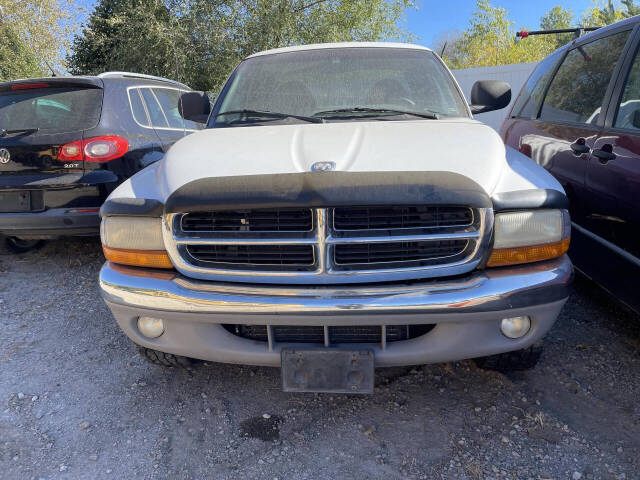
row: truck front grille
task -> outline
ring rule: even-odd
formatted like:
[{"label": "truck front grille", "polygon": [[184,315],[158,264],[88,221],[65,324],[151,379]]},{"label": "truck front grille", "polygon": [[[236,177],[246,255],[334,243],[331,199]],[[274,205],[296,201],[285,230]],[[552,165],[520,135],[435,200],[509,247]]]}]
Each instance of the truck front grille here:
[{"label": "truck front grille", "polygon": [[467,273],[477,266],[486,251],[493,222],[492,209],[461,206],[403,205],[397,206],[377,206],[373,205],[306,209],[243,209],[169,214],[166,219],[165,243],[175,266],[185,275],[203,279],[257,283],[325,284],[340,283],[365,283],[438,277]]}]

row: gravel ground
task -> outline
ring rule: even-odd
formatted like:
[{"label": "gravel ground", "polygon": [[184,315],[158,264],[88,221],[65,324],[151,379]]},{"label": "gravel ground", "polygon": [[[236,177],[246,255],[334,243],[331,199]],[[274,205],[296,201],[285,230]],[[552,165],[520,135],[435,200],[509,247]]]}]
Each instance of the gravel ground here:
[{"label": "gravel ground", "polygon": [[543,358],[534,370],[509,376],[477,369],[472,361],[380,371],[374,396],[350,396],[319,394],[287,394],[280,391],[278,369],[203,364],[192,370],[165,369],[146,364],[117,326],[98,295],[97,275],[103,260],[97,239],[52,241],[36,252],[14,256],[2,248],[0,254],[0,479],[104,478],[243,479],[484,479],[488,478],[535,479],[640,479],[640,319],[621,308],[591,282],[578,277],[575,292],[548,338]]}]

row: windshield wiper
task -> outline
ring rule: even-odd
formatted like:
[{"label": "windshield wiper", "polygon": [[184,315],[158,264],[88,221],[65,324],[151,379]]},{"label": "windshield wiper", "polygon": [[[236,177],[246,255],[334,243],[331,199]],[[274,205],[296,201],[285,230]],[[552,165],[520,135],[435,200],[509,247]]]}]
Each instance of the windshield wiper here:
[{"label": "windshield wiper", "polygon": [[13,130],[0,129],[0,137],[5,137],[10,134],[22,133],[25,134],[31,134],[39,131],[39,128],[24,128],[20,129],[11,129]]},{"label": "windshield wiper", "polygon": [[[431,112],[418,112],[401,110],[397,109],[381,108],[357,107],[353,107],[349,108],[342,108],[317,112],[313,114],[314,117],[325,118],[333,116],[337,117],[354,116],[363,116],[357,114],[380,114],[384,116],[388,116],[405,115],[418,117],[428,119],[438,120],[440,117],[437,113]],[[340,115],[342,114],[352,114],[350,115]]]},{"label": "windshield wiper", "polygon": [[238,110],[233,110],[217,113],[216,118],[221,116],[237,114],[244,115],[248,117],[259,117],[269,119],[278,119],[293,118],[312,123],[323,123],[323,119],[319,118],[293,114],[268,111],[264,111],[247,109],[242,109]]}]

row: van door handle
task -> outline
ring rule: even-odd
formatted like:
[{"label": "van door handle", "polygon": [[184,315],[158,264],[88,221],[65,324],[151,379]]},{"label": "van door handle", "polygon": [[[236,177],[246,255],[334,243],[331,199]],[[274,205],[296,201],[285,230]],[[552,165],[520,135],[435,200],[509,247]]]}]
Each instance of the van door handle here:
[{"label": "van door handle", "polygon": [[[613,160],[617,157],[616,156],[612,151],[608,151],[603,149],[596,149],[592,151],[593,156],[597,157],[599,159],[600,163],[605,164],[612,160]],[[609,148],[613,148],[609,145],[608,145]],[[607,145],[606,145],[602,148],[607,147]]]},{"label": "van door handle", "polygon": [[586,140],[584,138],[580,138],[570,145],[570,147],[574,153],[578,155],[587,153],[591,150],[590,149],[586,144]]}]

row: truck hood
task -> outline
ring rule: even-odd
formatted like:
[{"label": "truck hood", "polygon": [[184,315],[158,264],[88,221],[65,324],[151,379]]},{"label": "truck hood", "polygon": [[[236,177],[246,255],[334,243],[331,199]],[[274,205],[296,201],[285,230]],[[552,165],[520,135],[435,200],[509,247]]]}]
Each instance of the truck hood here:
[{"label": "truck hood", "polygon": [[369,172],[424,172],[435,171],[456,173],[468,177],[478,184],[489,194],[493,192],[507,163],[503,142],[494,130],[479,122],[466,119],[441,120],[350,122],[319,124],[305,124],[208,129],[191,135],[179,141],[171,148],[158,172],[164,198],[185,184],[200,178],[309,172],[316,162],[334,162],[336,171]]}]

